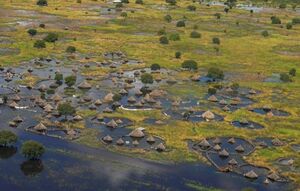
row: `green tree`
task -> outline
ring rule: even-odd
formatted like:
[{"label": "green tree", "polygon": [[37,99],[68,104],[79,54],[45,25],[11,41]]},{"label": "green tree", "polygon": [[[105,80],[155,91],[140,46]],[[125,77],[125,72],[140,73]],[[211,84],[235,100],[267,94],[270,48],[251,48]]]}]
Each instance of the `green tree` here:
[{"label": "green tree", "polygon": [[55,75],[55,79],[57,83],[61,83],[63,80],[63,74],[62,73],[58,73],[58,71]]},{"label": "green tree", "polygon": [[207,77],[209,77],[215,79],[224,79],[224,75],[223,71],[218,68],[214,67],[210,67],[212,68],[209,68],[207,75]]},{"label": "green tree", "polygon": [[198,67],[198,65],[196,61],[192,60],[186,60],[181,64],[182,68],[183,68],[191,70],[196,70]]},{"label": "green tree", "polygon": [[171,35],[170,33],[169,40],[174,41],[179,41],[180,39],[180,35],[177,33],[172,33]]},{"label": "green tree", "polygon": [[190,11],[196,11],[196,6],[192,5],[190,5],[186,8]]},{"label": "green tree", "polygon": [[179,52],[175,52],[175,58],[180,59],[181,57],[181,52],[177,51]]},{"label": "green tree", "polygon": [[264,37],[268,37],[269,36],[269,32],[266,30],[265,30],[261,32],[262,36]]},{"label": "green tree", "polygon": [[143,0],[136,0],[135,3],[138,4],[144,4]]},{"label": "green tree", "polygon": [[152,75],[148,73],[144,73],[143,75],[142,73],[141,80],[144,84],[152,84],[153,82],[153,76]]},{"label": "green tree", "polygon": [[152,64],[150,68],[152,69],[150,70],[157,71],[155,70],[160,70],[160,68],[161,68],[159,64],[155,63],[153,64]]},{"label": "green tree", "polygon": [[67,119],[67,116],[75,114],[76,110],[75,109],[70,103],[66,102],[64,103],[60,103],[58,106],[58,111],[60,114],[65,116],[65,119]]},{"label": "green tree", "polygon": [[48,4],[47,0],[38,0],[36,4],[40,6],[47,6]]},{"label": "green tree", "polygon": [[164,18],[164,20],[168,22],[169,24],[172,20],[172,19],[171,15],[165,15]]},{"label": "green tree", "polygon": [[196,31],[192,31],[190,34],[190,37],[193,38],[201,38],[201,34],[200,33]]},{"label": "green tree", "polygon": [[297,69],[294,68],[290,69],[289,74],[289,75],[294,76],[296,76],[296,70]]},{"label": "green tree", "polygon": [[176,27],[185,27],[185,21],[183,20],[181,20],[176,23]]},{"label": "green tree", "polygon": [[177,1],[175,0],[166,0],[166,4],[167,3],[171,5],[176,5],[177,3]]},{"label": "green tree", "polygon": [[37,34],[37,30],[35,29],[30,29],[26,32],[32,37],[35,36]]},{"label": "green tree", "polygon": [[50,32],[52,33],[50,33],[43,39],[45,42],[54,43],[58,40],[58,34],[54,33]]},{"label": "green tree", "polygon": [[286,24],[286,27],[288,30],[293,28],[293,24],[290,22]]},{"label": "green tree", "polygon": [[276,17],[277,16],[272,16],[271,19],[271,23],[274,24],[281,24],[281,22],[280,18]]},{"label": "green tree", "polygon": [[161,36],[159,40],[160,42],[160,44],[169,44],[169,41],[167,37],[165,36]]},{"label": "green tree", "polygon": [[71,86],[75,85],[77,79],[76,75],[70,75],[72,76],[67,76],[65,79],[65,83],[66,83],[68,87],[73,87]]},{"label": "green tree", "polygon": [[214,44],[218,44],[219,45],[221,43],[219,38],[217,37],[213,37],[212,40],[213,45]]},{"label": "green tree", "polygon": [[45,150],[44,146],[41,144],[35,141],[31,140],[24,142],[21,149],[22,154],[28,159],[33,160],[38,159],[44,154]]},{"label": "green tree", "polygon": [[44,41],[42,40],[38,40],[34,43],[34,47],[39,49],[46,48],[46,45]]},{"label": "green tree", "polygon": [[13,132],[7,130],[4,130],[0,131],[0,144],[1,146],[5,146],[10,145],[16,143],[18,138]]},{"label": "green tree", "polygon": [[292,81],[289,75],[285,73],[281,73],[280,76],[280,80],[283,82],[291,82]]}]

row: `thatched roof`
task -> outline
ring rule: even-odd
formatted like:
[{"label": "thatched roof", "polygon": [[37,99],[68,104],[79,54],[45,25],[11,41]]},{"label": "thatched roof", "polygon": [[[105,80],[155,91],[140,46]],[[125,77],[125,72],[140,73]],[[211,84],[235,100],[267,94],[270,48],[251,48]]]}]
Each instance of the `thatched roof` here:
[{"label": "thatched roof", "polygon": [[201,76],[198,74],[194,75],[191,77],[192,82],[193,81],[199,81]]},{"label": "thatched roof", "polygon": [[136,138],[143,138],[145,135],[141,129],[136,129],[132,131],[129,135],[130,136]]},{"label": "thatched roof", "polygon": [[16,122],[12,121],[10,121],[9,124],[10,127],[17,127],[18,124]]},{"label": "thatched roof", "polygon": [[215,118],[215,116],[212,112],[208,110],[209,111],[204,112],[202,115],[203,118],[209,120],[211,120]]},{"label": "thatched roof", "polygon": [[90,110],[96,110],[98,108],[93,104],[92,103],[89,107]]},{"label": "thatched roof", "polygon": [[130,96],[127,101],[130,103],[135,103],[136,101],[135,97],[131,96]]},{"label": "thatched roof", "polygon": [[118,125],[114,119],[113,119],[106,124],[107,127],[116,128]]},{"label": "thatched roof", "polygon": [[244,150],[244,147],[241,145],[238,146],[234,149],[238,152],[244,152],[245,148]]},{"label": "thatched roof", "polygon": [[278,138],[274,138],[272,141],[272,144],[275,146],[281,146],[285,144],[280,140]]},{"label": "thatched roof", "polygon": [[139,144],[138,140],[135,140],[131,143],[135,146],[139,145]]},{"label": "thatched roof", "polygon": [[113,138],[109,135],[105,135],[107,136],[103,137],[103,141],[108,142],[112,142],[113,140]]},{"label": "thatched roof", "polygon": [[176,100],[172,102],[172,106],[174,107],[178,107],[180,104],[180,102]]},{"label": "thatched roof", "polygon": [[223,150],[219,152],[219,156],[224,157],[228,157],[229,155],[229,154],[226,149],[223,149]]},{"label": "thatched roof", "polygon": [[8,106],[12,108],[14,108],[18,107],[18,104],[14,101],[8,104]]},{"label": "thatched roof", "polygon": [[38,90],[42,91],[46,91],[48,89],[46,85],[45,84],[41,84],[38,88]]},{"label": "thatched roof", "polygon": [[156,101],[148,94],[146,94],[144,98],[145,101],[149,103],[156,103]]},{"label": "thatched roof", "polygon": [[162,90],[156,89],[155,89],[148,94],[152,97],[161,97],[167,94],[166,93],[166,92]]},{"label": "thatched roof", "polygon": [[233,137],[229,139],[228,142],[228,143],[233,144],[235,143],[235,139]]},{"label": "thatched roof", "polygon": [[221,142],[220,137],[219,139],[218,137],[214,139],[213,142],[215,144],[221,144]]},{"label": "thatched roof", "polygon": [[51,97],[51,101],[52,100],[56,102],[58,102],[62,100],[63,99],[60,95],[56,94],[55,94]]},{"label": "thatched roof", "polygon": [[224,106],[222,109],[224,110],[222,111],[230,111],[230,108],[228,106]]},{"label": "thatched roof", "polygon": [[15,122],[19,123],[23,121],[23,120],[19,115],[17,116],[12,120]]},{"label": "thatched roof", "polygon": [[102,111],[105,113],[112,113],[114,111],[108,107],[107,107]]},{"label": "thatched roof", "polygon": [[102,105],[102,101],[99,99],[98,99],[93,103],[96,105]]},{"label": "thatched roof", "polygon": [[229,166],[230,165],[237,165],[238,163],[234,158],[228,161]]},{"label": "thatched roof", "polygon": [[67,131],[67,135],[73,137],[74,137],[78,134],[77,133],[74,129],[68,129]]},{"label": "thatched roof", "polygon": [[268,178],[267,177],[264,181],[264,184],[269,184],[270,182]]},{"label": "thatched roof", "polygon": [[113,93],[109,93],[104,97],[103,101],[107,103],[109,102],[113,102],[114,93],[113,95]]},{"label": "thatched roof", "polygon": [[117,145],[124,145],[125,142],[124,141],[122,138],[119,138],[116,142]]},{"label": "thatched roof", "polygon": [[84,119],[80,116],[80,115],[76,115],[73,119],[75,121],[80,121]]},{"label": "thatched roof", "polygon": [[49,113],[52,112],[53,108],[50,104],[48,104],[44,106],[44,111]]},{"label": "thatched roof", "polygon": [[215,102],[219,101],[218,100],[218,98],[214,95],[210,95],[212,96],[208,97],[208,101]]},{"label": "thatched roof", "polygon": [[281,179],[278,174],[277,174],[273,172],[273,173],[270,174],[266,177],[269,179],[273,181],[277,181]]},{"label": "thatched roof", "polygon": [[216,151],[220,151],[222,149],[220,145],[218,144],[217,144],[212,148]]},{"label": "thatched roof", "polygon": [[248,125],[249,123],[249,121],[245,119],[241,119],[240,121],[239,119],[239,123],[243,125]]},{"label": "thatched roof", "polygon": [[11,99],[14,101],[16,101],[16,102],[21,100],[21,99],[18,95],[14,95]]},{"label": "thatched roof", "polygon": [[93,86],[86,81],[84,81],[82,82],[78,85],[78,88],[83,89],[89,89]]},{"label": "thatched roof", "polygon": [[271,117],[275,116],[274,115],[272,111],[270,111],[265,115],[270,118]]},{"label": "thatched roof", "polygon": [[258,175],[252,170],[248,172],[243,175],[247,178],[254,179],[258,178]]},{"label": "thatched roof", "polygon": [[125,89],[121,89],[119,92],[119,94],[123,95],[127,95],[128,93]]},{"label": "thatched roof", "polygon": [[135,95],[140,96],[144,94],[140,91],[140,90],[136,90],[135,93]]},{"label": "thatched roof", "polygon": [[40,123],[33,127],[34,130],[39,131],[46,131],[47,129],[47,127],[42,123]]},{"label": "thatched roof", "polygon": [[150,136],[145,140],[149,143],[155,143],[155,138],[152,136]]},{"label": "thatched roof", "polygon": [[165,151],[166,148],[164,144],[162,143],[161,143],[157,145],[156,150],[160,152]]},{"label": "thatched roof", "polygon": [[253,89],[251,89],[251,91],[250,89],[248,93],[251,94],[256,94],[257,92]]},{"label": "thatched roof", "polygon": [[223,105],[227,105],[228,104],[226,100],[223,99],[219,101],[219,104]]},{"label": "thatched roof", "polygon": [[211,146],[207,140],[205,139],[203,139],[199,144],[200,146],[206,148]]},{"label": "thatched roof", "polygon": [[162,109],[162,106],[160,101],[158,101],[154,104],[154,108],[158,109]]},{"label": "thatched roof", "polygon": [[143,103],[140,101],[135,104],[133,105],[136,107],[143,107]]}]

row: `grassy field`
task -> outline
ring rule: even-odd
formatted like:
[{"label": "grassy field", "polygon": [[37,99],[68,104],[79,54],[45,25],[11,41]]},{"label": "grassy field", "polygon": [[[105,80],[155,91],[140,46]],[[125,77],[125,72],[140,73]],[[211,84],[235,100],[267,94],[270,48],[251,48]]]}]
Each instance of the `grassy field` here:
[{"label": "grassy field", "polygon": [[[111,115],[126,117],[134,121],[135,126],[144,126],[149,133],[162,137],[171,151],[164,153],[137,151],[121,151],[152,159],[179,161],[195,161],[202,158],[188,149],[187,140],[200,140],[205,137],[224,136],[233,136],[245,138],[266,137],[277,137],[292,144],[300,144],[300,107],[300,74],[296,75],[291,83],[263,83],[262,80],[274,73],[287,73],[292,67],[300,72],[300,25],[294,25],[291,30],[286,29],[286,24],[291,22],[293,18],[300,18],[300,13],[289,9],[269,9],[252,14],[246,10],[234,8],[225,14],[223,6],[208,6],[190,1],[179,1],[176,6],[169,6],[162,0],[144,0],[145,5],[138,5],[134,3],[124,4],[123,11],[128,14],[126,18],[120,16],[121,12],[118,12],[111,17],[100,16],[101,7],[114,7],[114,5],[100,1],[82,0],[81,5],[74,0],[48,0],[48,7],[42,7],[36,6],[36,0],[1,0],[0,5],[1,11],[4,16],[0,18],[0,35],[13,41],[12,45],[0,43],[0,48],[12,48],[19,49],[20,53],[14,56],[8,55],[0,56],[0,63],[5,66],[17,65],[22,61],[26,61],[36,57],[53,55],[63,59],[69,55],[65,51],[68,46],[74,46],[78,49],[76,57],[80,55],[91,55],[90,61],[103,61],[102,53],[121,50],[127,54],[129,58],[142,60],[147,67],[154,63],[159,63],[163,68],[174,69],[179,69],[182,62],[188,59],[192,59],[198,62],[199,69],[197,73],[204,76],[208,68],[213,66],[223,69],[229,82],[236,82],[243,86],[253,88],[263,92],[255,98],[256,103],[252,107],[260,107],[266,105],[282,109],[291,113],[289,117],[275,117],[269,118],[242,109],[232,113],[226,113],[218,109],[212,110],[225,116],[225,121],[221,123],[212,122],[208,123],[194,123],[179,121],[172,121],[166,125],[156,126],[142,124],[142,120],[150,116],[159,119],[163,117],[159,111],[147,112],[130,112],[119,110]],[[300,169],[300,156],[287,145],[276,149],[258,149],[246,159],[250,162],[276,169],[277,167],[273,165],[275,160],[281,157],[294,157],[297,168]],[[194,83],[184,83],[164,88],[174,97],[189,96],[194,96],[200,100],[207,94],[207,87]],[[265,126],[263,130],[248,130],[235,128],[228,123],[236,118],[248,118]],[[39,50],[32,47],[36,39],[40,39],[51,31],[59,34],[59,40],[54,44],[46,43],[47,48]],[[89,129],[85,129],[82,137],[77,141],[81,143],[96,147],[102,146],[96,139],[99,132]],[[158,30],[165,29],[167,37],[175,33],[180,35],[180,41],[171,41],[166,45],[159,44]],[[109,72],[109,69],[98,69],[93,71],[85,70],[85,75],[101,76]],[[283,172],[287,176],[300,183],[299,172]],[[282,24],[271,24],[270,17],[275,15],[281,19]],[[27,33],[28,28],[34,28],[38,30],[38,34],[31,38]],[[181,72],[176,78],[188,78],[195,73],[187,73]],[[192,31],[201,32],[201,38],[189,38]],[[279,1],[274,0],[272,4],[279,4],[285,2],[290,6],[298,1]],[[24,26],[16,24],[16,22],[29,19],[33,22]],[[176,22],[180,20],[186,20],[186,27],[176,27]],[[172,22],[168,23],[163,19],[166,14],[172,15]],[[212,37],[220,38],[220,46],[212,43]],[[188,4],[196,6],[196,11],[187,11]],[[15,10],[33,11],[33,14],[21,14]],[[83,116],[96,115],[87,111],[80,111]],[[177,60],[174,55],[179,50],[183,56]],[[260,33],[266,30],[270,34],[266,38]],[[46,23],[46,28],[38,28],[39,23]],[[215,13],[221,13],[221,19],[216,18]],[[74,60],[70,59],[66,61],[71,65]],[[32,83],[33,79],[28,78],[28,83]],[[81,63],[87,62],[81,59]]]}]

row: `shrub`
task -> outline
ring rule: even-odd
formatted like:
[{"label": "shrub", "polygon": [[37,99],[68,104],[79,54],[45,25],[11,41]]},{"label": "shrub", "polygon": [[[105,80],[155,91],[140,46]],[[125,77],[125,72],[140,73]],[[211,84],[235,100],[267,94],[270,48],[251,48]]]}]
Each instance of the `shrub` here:
[{"label": "shrub", "polygon": [[48,95],[56,93],[55,92],[55,90],[53,89],[48,89],[46,92]]},{"label": "shrub", "polygon": [[30,29],[26,32],[32,37],[35,36],[37,34],[37,30],[35,29]]},{"label": "shrub", "polygon": [[59,113],[60,114],[65,116],[66,119],[68,115],[73,115],[76,111],[75,109],[70,103],[66,102],[65,103],[61,103],[58,105],[58,109],[57,109]]},{"label": "shrub", "polygon": [[277,16],[272,16],[271,19],[271,23],[274,24],[281,24],[281,22],[280,18],[276,17]]},{"label": "shrub", "polygon": [[213,37],[212,40],[213,45],[214,44],[218,44],[219,46],[220,42],[220,39],[217,37]]},{"label": "shrub", "polygon": [[196,11],[196,6],[192,5],[190,5],[186,8],[190,11]]},{"label": "shrub", "polygon": [[283,82],[291,82],[291,79],[289,75],[285,73],[281,73],[280,76],[280,80]]},{"label": "shrub", "polygon": [[160,70],[160,68],[161,68],[159,64],[155,63],[156,64],[152,64],[150,68],[151,68],[151,70],[155,71],[156,70]]},{"label": "shrub", "polygon": [[143,75],[142,73],[141,80],[144,84],[152,84],[153,82],[153,76],[152,75],[148,73],[144,73]]},{"label": "shrub", "polygon": [[227,7],[225,7],[224,10],[225,13],[228,13],[229,12],[229,8]]},{"label": "shrub", "polygon": [[80,4],[81,3],[83,2],[80,0],[75,1]]},{"label": "shrub", "polygon": [[286,28],[288,29],[292,29],[293,28],[293,24],[289,22],[289,23],[286,24]]},{"label": "shrub", "polygon": [[192,60],[186,60],[181,64],[182,68],[183,68],[191,70],[196,70],[198,67],[198,65],[196,61]]},{"label": "shrub", "polygon": [[209,87],[208,90],[208,94],[212,95],[215,94],[216,94],[217,90],[217,89],[213,87]]},{"label": "shrub", "polygon": [[261,35],[264,37],[268,37],[269,35],[268,31],[265,30],[261,32]]},{"label": "shrub", "polygon": [[49,42],[53,43],[58,40],[58,35],[55,33],[49,33],[43,40],[47,42]]},{"label": "shrub", "polygon": [[176,27],[185,27],[185,21],[181,20],[177,22]]},{"label": "shrub", "polygon": [[281,9],[284,9],[288,6],[284,3],[283,3],[279,5],[280,10]]},{"label": "shrub", "polygon": [[175,52],[175,58],[180,59],[181,57],[181,52]]},{"label": "shrub", "polygon": [[219,13],[215,13],[214,15],[217,19],[221,19],[221,14]]},{"label": "shrub", "polygon": [[207,78],[208,77],[215,79],[224,79],[224,75],[223,71],[217,68],[213,67],[211,69],[210,67],[207,74]]},{"label": "shrub", "polygon": [[233,83],[230,87],[234,90],[236,90],[240,87],[238,83]]},{"label": "shrub", "polygon": [[160,29],[157,33],[159,35],[165,35],[166,33],[165,28]]},{"label": "shrub", "polygon": [[161,44],[169,44],[169,41],[167,37],[166,36],[162,36],[162,38],[161,36],[159,40]]},{"label": "shrub", "polygon": [[71,86],[75,85],[77,78],[75,75],[70,75],[72,76],[67,76],[65,79],[65,83],[66,83],[68,87],[73,87]]},{"label": "shrub", "polygon": [[172,17],[169,15],[165,15],[164,18],[164,20],[168,22],[169,24],[172,20]]},{"label": "shrub", "polygon": [[40,24],[39,25],[40,28],[45,28],[45,24],[42,23]]},{"label": "shrub", "polygon": [[32,160],[33,159],[37,159],[41,157],[44,154],[45,150],[44,146],[41,144],[35,141],[30,140],[23,143],[21,150],[23,155],[27,158]]},{"label": "shrub", "polygon": [[13,132],[7,130],[3,130],[1,131],[0,132],[0,145],[2,146],[6,146],[16,143],[18,138]]},{"label": "shrub", "polygon": [[34,47],[39,49],[44,48],[46,48],[46,45],[44,41],[42,40],[38,40],[34,43]]},{"label": "shrub", "polygon": [[122,99],[122,95],[118,93],[117,93],[113,95],[113,101],[120,101]]},{"label": "shrub", "polygon": [[127,17],[128,16],[126,12],[123,12],[119,15],[122,17]]},{"label": "shrub", "polygon": [[293,18],[292,20],[292,24],[300,24],[300,18]]},{"label": "shrub", "polygon": [[166,4],[167,3],[171,5],[176,5],[177,1],[176,3],[176,0],[166,0]]},{"label": "shrub", "polygon": [[289,74],[289,75],[294,76],[296,76],[296,70],[297,69],[294,68],[290,69]]},{"label": "shrub", "polygon": [[144,4],[143,0],[136,0],[135,3],[138,4]]},{"label": "shrub", "polygon": [[121,0],[122,3],[128,4],[129,2],[129,0]]},{"label": "shrub", "polygon": [[114,6],[117,8],[119,8],[123,7],[123,4],[122,3],[118,3]]},{"label": "shrub", "polygon": [[170,33],[169,40],[175,41],[179,41],[180,39],[180,35],[177,33],[172,33],[171,35]]},{"label": "shrub", "polygon": [[57,81],[55,82],[61,82],[63,79],[63,74],[61,73],[56,73],[55,76],[55,78],[53,78]]},{"label": "shrub", "polygon": [[190,37],[193,38],[201,38],[201,34],[200,33],[196,31],[192,31],[190,34]]},{"label": "shrub", "polygon": [[75,53],[76,51],[76,47],[72,46],[68,46],[66,50],[67,53]]},{"label": "shrub", "polygon": [[47,6],[48,4],[47,0],[38,0],[36,4],[40,6]]}]

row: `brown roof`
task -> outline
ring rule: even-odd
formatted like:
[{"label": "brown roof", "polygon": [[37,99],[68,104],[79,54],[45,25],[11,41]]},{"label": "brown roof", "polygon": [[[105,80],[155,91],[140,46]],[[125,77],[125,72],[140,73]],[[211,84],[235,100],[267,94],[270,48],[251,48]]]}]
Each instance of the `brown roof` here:
[{"label": "brown roof", "polygon": [[83,89],[89,89],[93,86],[86,81],[84,81],[82,82],[78,85],[78,88]]},{"label": "brown roof", "polygon": [[229,139],[228,142],[229,143],[234,144],[235,143],[235,139],[233,137]]},{"label": "brown roof", "polygon": [[165,151],[166,148],[164,144],[162,143],[161,143],[157,145],[156,150],[160,152]]},{"label": "brown roof", "polygon": [[208,110],[209,111],[204,112],[202,115],[202,117],[208,120],[211,120],[215,118],[215,116],[212,112]]},{"label": "brown roof", "polygon": [[145,136],[145,135],[142,130],[138,129],[136,129],[132,131],[129,135],[130,136],[136,138],[141,138]]},{"label": "brown roof", "polygon": [[155,138],[153,136],[149,136],[146,141],[150,143],[154,143],[155,142]]},{"label": "brown roof", "polygon": [[218,99],[215,95],[211,95],[208,99],[208,101],[215,102],[219,101],[218,100]]},{"label": "brown roof", "polygon": [[219,152],[219,156],[224,157],[228,157],[229,155],[229,154],[226,149],[223,149],[223,150]]},{"label": "brown roof", "polygon": [[121,138],[119,138],[116,142],[117,145],[123,145],[125,143],[123,139]]},{"label": "brown roof", "polygon": [[228,161],[229,166],[230,165],[237,165],[238,163],[234,158]]},{"label": "brown roof", "polygon": [[104,102],[108,103],[106,102],[112,102],[113,100],[113,98],[114,94],[112,93],[108,93],[104,98],[104,100],[103,98]]},{"label": "brown roof", "polygon": [[103,141],[108,142],[112,142],[113,140],[113,138],[111,136],[107,135],[104,137],[103,136]]},{"label": "brown roof", "polygon": [[115,128],[119,125],[114,121],[116,120],[113,119],[106,124],[107,127]]},{"label": "brown roof", "polygon": [[244,152],[245,148],[244,150],[244,147],[241,145],[238,146],[234,149],[238,152]]},{"label": "brown roof", "polygon": [[212,148],[216,151],[220,151],[221,149],[220,145],[218,144],[217,144]]},{"label": "brown roof", "polygon": [[244,176],[251,179],[254,179],[258,178],[258,175],[252,170],[244,174]]},{"label": "brown roof", "polygon": [[47,129],[47,128],[44,124],[40,123],[38,124],[35,126],[34,125],[34,130],[39,131],[46,131]]}]

